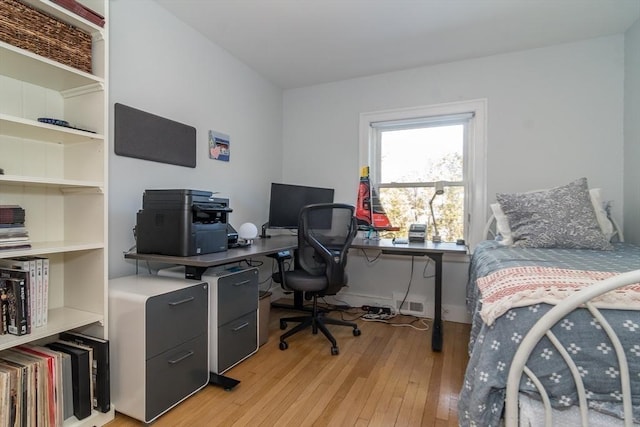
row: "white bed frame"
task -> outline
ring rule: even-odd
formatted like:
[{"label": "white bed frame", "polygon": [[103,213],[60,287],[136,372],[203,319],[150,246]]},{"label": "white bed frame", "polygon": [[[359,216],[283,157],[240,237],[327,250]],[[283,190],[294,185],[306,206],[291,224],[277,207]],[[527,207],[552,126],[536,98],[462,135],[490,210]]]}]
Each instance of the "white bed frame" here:
[{"label": "white bed frame", "polygon": [[[553,415],[555,411],[551,407],[548,395],[532,371],[527,368],[526,363],[535,346],[543,336],[547,336],[551,342],[562,356],[570,369],[576,386],[579,399],[579,418],[583,427],[591,425],[585,390],[581,377],[575,364],[568,353],[551,331],[551,327],[563,318],[566,314],[579,307],[586,307],[601,325],[607,334],[616,353],[620,369],[620,374],[623,397],[624,423],[616,419],[615,423],[627,427],[633,425],[629,369],[624,351],[616,334],[601,313],[590,301],[594,298],[617,288],[627,285],[640,282],[640,269],[620,274],[599,282],[572,295],[555,306],[541,318],[527,334],[520,345],[515,355],[509,372],[506,392],[505,421],[505,427],[517,427],[519,422],[519,386],[522,373],[526,374],[533,382],[541,395],[544,412],[545,427],[553,426]],[[573,419],[572,425],[577,425],[577,420]]]}]

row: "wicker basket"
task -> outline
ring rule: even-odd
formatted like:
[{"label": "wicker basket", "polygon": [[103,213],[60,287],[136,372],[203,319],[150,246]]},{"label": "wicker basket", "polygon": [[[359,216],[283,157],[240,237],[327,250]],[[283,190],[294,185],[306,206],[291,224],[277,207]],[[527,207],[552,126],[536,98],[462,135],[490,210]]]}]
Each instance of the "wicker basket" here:
[{"label": "wicker basket", "polygon": [[0,0],[0,40],[26,50],[89,73],[92,71],[91,62],[92,40],[90,35],[71,25],[60,21],[32,7],[15,0]]}]

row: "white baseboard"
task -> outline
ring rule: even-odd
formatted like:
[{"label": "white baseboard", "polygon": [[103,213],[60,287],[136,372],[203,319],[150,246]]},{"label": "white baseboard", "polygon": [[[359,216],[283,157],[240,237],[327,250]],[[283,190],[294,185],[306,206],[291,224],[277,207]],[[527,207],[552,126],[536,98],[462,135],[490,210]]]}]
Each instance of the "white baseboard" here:
[{"label": "white baseboard", "polygon": [[[393,297],[385,298],[379,296],[358,294],[345,292],[341,292],[338,296],[328,296],[324,298],[328,303],[337,305],[344,304],[354,307],[360,307],[364,305],[374,305],[384,307],[389,307],[395,310]],[[464,306],[450,305],[442,304],[442,318],[445,320],[460,323],[471,323],[471,319]],[[426,317],[432,319],[434,312],[433,301],[426,300]],[[290,295],[283,295],[284,298],[294,298]]]}]

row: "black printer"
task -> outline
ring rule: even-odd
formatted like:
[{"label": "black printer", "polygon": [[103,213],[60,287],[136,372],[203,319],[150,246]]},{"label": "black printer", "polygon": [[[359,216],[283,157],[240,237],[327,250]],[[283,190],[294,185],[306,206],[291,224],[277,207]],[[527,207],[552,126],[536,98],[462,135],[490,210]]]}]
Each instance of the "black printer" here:
[{"label": "black printer", "polygon": [[176,256],[191,256],[224,251],[228,248],[228,214],[233,211],[229,207],[229,199],[213,197],[213,192],[184,189],[160,189],[158,190],[145,190],[143,197],[143,208],[137,212],[136,238],[137,252],[141,253],[158,254]]}]

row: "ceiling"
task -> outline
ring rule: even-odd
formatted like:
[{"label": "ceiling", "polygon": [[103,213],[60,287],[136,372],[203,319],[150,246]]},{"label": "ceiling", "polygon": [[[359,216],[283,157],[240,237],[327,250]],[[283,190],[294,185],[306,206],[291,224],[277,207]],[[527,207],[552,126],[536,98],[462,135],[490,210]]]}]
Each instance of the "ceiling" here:
[{"label": "ceiling", "polygon": [[399,70],[552,45],[625,32],[640,16],[640,0],[155,0],[162,6],[281,88],[288,89]]}]

